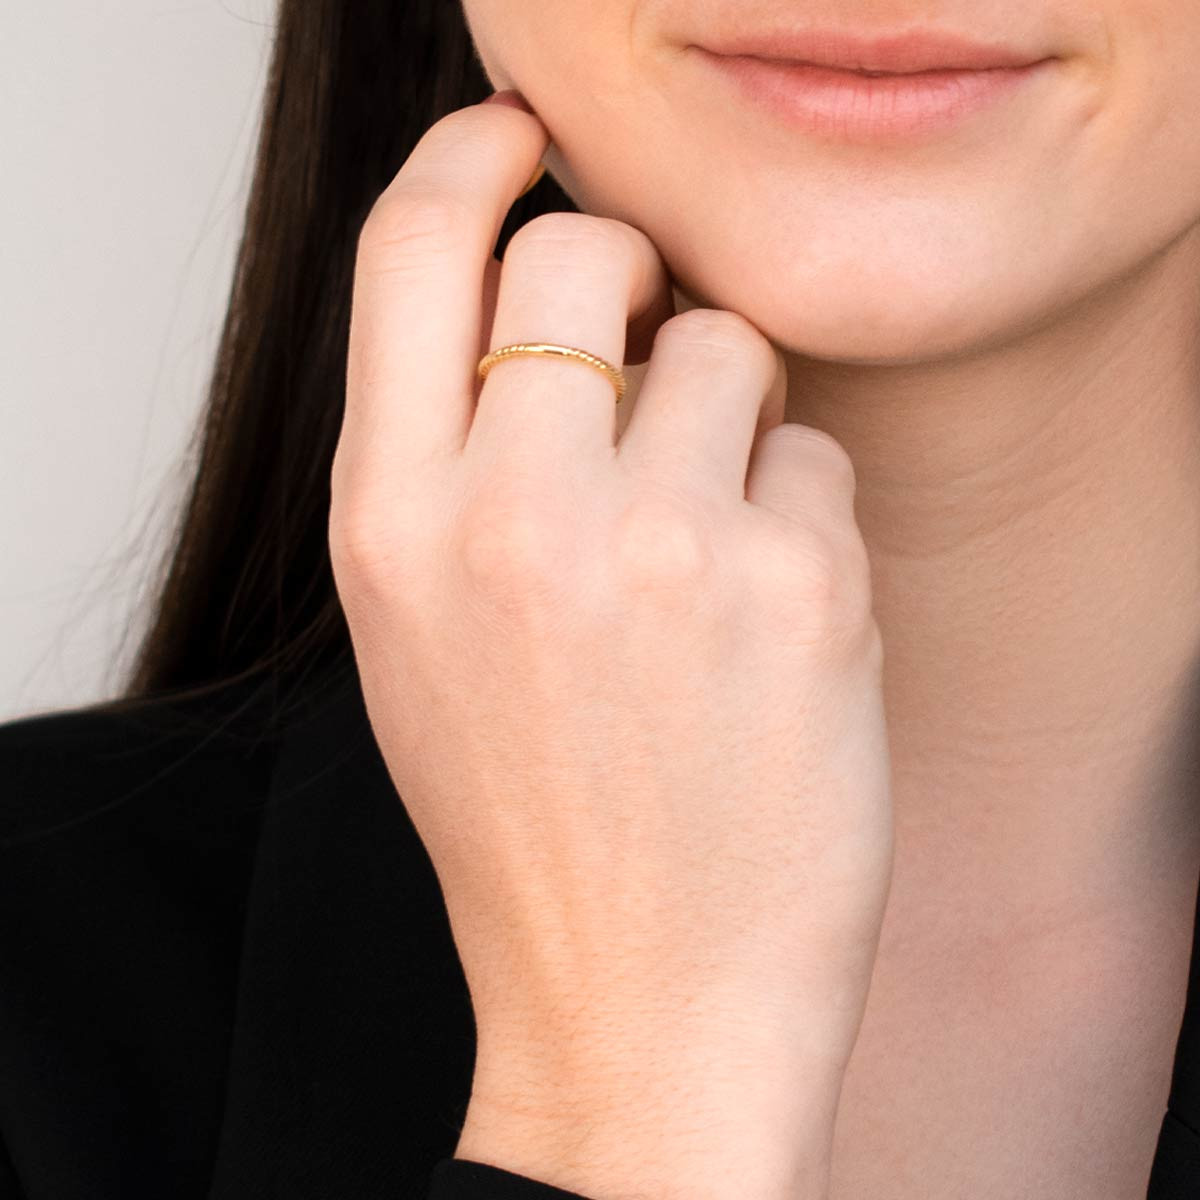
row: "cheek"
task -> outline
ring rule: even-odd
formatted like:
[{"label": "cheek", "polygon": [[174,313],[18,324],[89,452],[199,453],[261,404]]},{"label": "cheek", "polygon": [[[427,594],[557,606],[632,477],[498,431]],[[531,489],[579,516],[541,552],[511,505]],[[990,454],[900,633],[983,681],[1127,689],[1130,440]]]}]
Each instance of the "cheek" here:
[{"label": "cheek", "polygon": [[1200,48],[1200,4],[1194,0],[1143,0],[1116,6],[1113,13],[1113,68],[1109,112],[1105,114],[1105,131],[1112,139],[1118,167],[1131,169],[1134,179],[1160,179],[1159,186],[1144,189],[1151,195],[1158,191],[1164,200],[1167,189],[1186,180],[1185,194],[1194,198],[1200,177]]},{"label": "cheek", "polygon": [[520,89],[553,131],[591,109],[595,132],[596,107],[605,105],[609,91],[628,75],[627,32],[634,0],[461,0],[462,8],[479,57],[490,77]]},{"label": "cheek", "polygon": [[1082,235],[1068,244],[1080,257],[1092,251],[1092,269],[1113,275],[1156,253],[1200,222],[1200,75],[1195,65],[1200,59],[1200,6],[1194,0],[1131,2],[1113,6],[1108,70],[1096,108],[1061,181],[1073,197],[1074,227]]}]

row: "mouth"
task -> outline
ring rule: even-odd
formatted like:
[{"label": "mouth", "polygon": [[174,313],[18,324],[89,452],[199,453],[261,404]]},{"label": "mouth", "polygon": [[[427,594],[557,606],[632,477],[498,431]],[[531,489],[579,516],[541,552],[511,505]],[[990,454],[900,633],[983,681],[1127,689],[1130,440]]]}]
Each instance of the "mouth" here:
[{"label": "mouth", "polygon": [[910,74],[931,71],[983,70],[1026,67],[1048,57],[1044,53],[1034,53],[1001,43],[986,43],[948,32],[929,30],[912,30],[902,33],[865,37],[846,31],[833,30],[781,31],[759,33],[739,32],[707,42],[700,47],[716,55],[753,58],[877,76],[887,74]]},{"label": "mouth", "polygon": [[741,97],[808,134],[831,140],[872,141],[925,137],[946,130],[1015,96],[1057,59],[1001,45],[976,42],[948,34],[920,32],[869,39],[833,32],[784,33],[778,34],[740,34],[709,46],[692,45],[702,61],[734,84]]}]

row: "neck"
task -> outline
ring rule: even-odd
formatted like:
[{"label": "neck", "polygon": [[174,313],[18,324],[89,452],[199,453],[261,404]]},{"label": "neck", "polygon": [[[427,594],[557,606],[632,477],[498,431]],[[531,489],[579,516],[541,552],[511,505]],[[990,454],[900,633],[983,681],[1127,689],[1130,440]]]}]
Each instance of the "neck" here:
[{"label": "neck", "polygon": [[1080,302],[1052,323],[952,360],[860,365],[817,360],[790,352],[786,418],[833,434],[856,464],[856,515],[870,554],[874,607],[885,647],[884,685],[893,769],[897,847],[893,902],[976,904],[977,913],[1044,914],[1046,920],[1102,911],[1159,888],[1174,888],[1172,903],[1190,903],[1200,860],[1200,492],[1200,240],[1200,234],[1180,240],[1131,279]]}]

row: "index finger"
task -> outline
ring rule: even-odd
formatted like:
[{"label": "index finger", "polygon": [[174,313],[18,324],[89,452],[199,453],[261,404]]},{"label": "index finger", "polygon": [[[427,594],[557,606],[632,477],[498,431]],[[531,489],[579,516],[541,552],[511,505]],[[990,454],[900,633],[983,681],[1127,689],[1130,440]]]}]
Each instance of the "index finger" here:
[{"label": "index finger", "polygon": [[549,146],[549,133],[536,115],[500,104],[478,104],[451,112],[428,129],[371,210],[359,236],[352,295],[344,420],[338,446],[339,472],[370,479],[402,478],[408,470],[462,446],[470,427],[475,392],[484,274],[508,210]]}]

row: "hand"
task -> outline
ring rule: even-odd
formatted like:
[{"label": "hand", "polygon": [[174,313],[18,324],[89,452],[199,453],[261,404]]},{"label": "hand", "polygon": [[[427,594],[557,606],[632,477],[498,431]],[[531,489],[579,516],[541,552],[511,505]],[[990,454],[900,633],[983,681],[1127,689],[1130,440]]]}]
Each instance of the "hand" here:
[{"label": "hand", "polygon": [[[368,216],[357,248],[345,418],[333,468],[330,549],[373,730],[394,782],[436,868],[476,1014],[477,1052],[473,1092],[457,1153],[593,1196],[807,1198],[824,1194],[838,1093],[863,1012],[891,875],[892,827],[880,636],[870,609],[869,562],[854,517],[855,473],[845,451],[825,433],[783,421],[784,360],[750,322],[733,312],[695,308],[675,315],[668,272],[647,236],[624,222],[572,212],[540,216],[514,234],[502,265],[490,257],[506,212],[549,144],[537,116],[497,104],[456,110],[429,129]],[[578,361],[520,357],[500,362],[481,386],[474,369],[486,350],[517,341],[559,341],[618,363],[652,335],[652,352],[631,419],[616,442],[614,390],[602,373]]]}]

